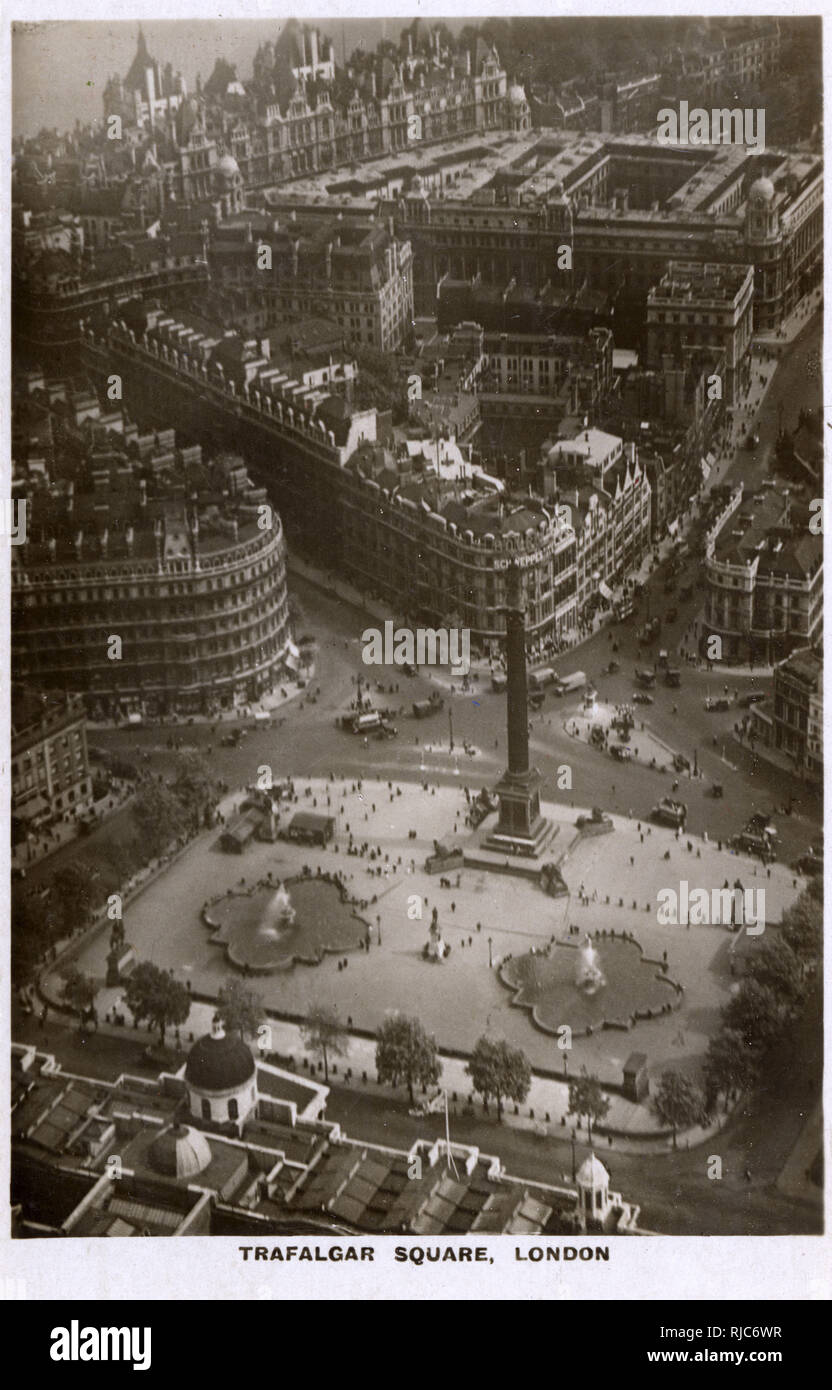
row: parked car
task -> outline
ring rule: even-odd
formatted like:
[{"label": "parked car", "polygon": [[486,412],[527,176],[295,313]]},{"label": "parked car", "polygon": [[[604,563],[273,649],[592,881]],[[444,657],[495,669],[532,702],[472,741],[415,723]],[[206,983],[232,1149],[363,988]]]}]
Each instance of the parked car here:
[{"label": "parked car", "polygon": [[731,706],[729,699],[725,697],[709,698],[704,703],[705,710],[709,712],[723,712],[729,710]]},{"label": "parked car", "polygon": [[615,759],[623,762],[632,760],[633,756],[632,750],[626,745],[615,745],[611,747],[610,752]]},{"label": "parked car", "polygon": [[632,700],[633,704],[648,705],[652,705],[654,702],[654,698],[648,693],[642,690],[633,691]]},{"label": "parked car", "polygon": [[765,693],[761,691],[750,692],[742,696],[738,702],[741,707],[745,708],[749,708],[765,699],[766,697]]}]

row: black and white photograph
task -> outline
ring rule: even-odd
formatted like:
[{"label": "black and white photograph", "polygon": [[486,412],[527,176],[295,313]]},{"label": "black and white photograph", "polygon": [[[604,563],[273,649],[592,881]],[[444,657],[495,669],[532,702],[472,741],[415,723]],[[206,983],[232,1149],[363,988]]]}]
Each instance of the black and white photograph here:
[{"label": "black and white photograph", "polygon": [[[7,414],[3,507],[8,799],[9,1226],[3,1273],[38,1297],[38,1261],[83,1272],[118,1256],[100,1237],[153,1237],[146,1256],[171,1269],[168,1237],[216,1237],[225,1297],[236,1279],[262,1298],[298,1297],[290,1282],[371,1276],[382,1299],[406,1276],[429,1299],[429,1279],[491,1279],[491,1298],[611,1297],[627,1298],[625,1261],[707,1259],[716,1238],[743,1237],[732,1296],[749,1298],[771,1236],[803,1243],[805,1274],[789,1298],[826,1298],[823,1095],[824,708],[823,17],[818,14],[559,12],[363,12],[78,10],[8,20],[10,153],[4,196]],[[189,1253],[189,1288],[129,1297],[219,1297],[199,1282],[216,1258],[205,1243]]]}]

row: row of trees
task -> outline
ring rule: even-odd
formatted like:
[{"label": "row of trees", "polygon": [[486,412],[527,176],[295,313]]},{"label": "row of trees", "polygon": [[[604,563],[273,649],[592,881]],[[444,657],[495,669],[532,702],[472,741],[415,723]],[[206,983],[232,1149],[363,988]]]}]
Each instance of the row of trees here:
[{"label": "row of trees", "polygon": [[178,840],[194,832],[214,814],[217,795],[216,783],[207,761],[197,753],[184,752],[175,754],[172,781],[168,784],[149,778],[141,782],[130,806],[130,817],[137,834],[126,840],[113,837],[96,846],[95,857],[81,853],[55,870],[44,891],[25,893],[18,889],[13,893],[11,959],[13,979],[17,986],[29,984],[50,947],[88,926],[93,914],[105,904],[109,896],[150,860],[159,856]]},{"label": "row of trees", "polygon": [[780,1038],[801,1007],[807,977],[817,969],[822,949],[822,883],[816,879],[783,915],[778,936],[771,935],[749,959],[742,984],[722,1010],[722,1028],[710,1041],[703,1069],[704,1089],[689,1077],[670,1069],[663,1073],[652,1102],[658,1114],[672,1129],[675,1148],[677,1131],[709,1119],[722,1095],[726,1112],[734,1098],[758,1083],[767,1053]]},{"label": "row of trees", "polygon": [[722,1029],[711,1039],[704,1067],[706,1110],[712,1110],[721,1094],[727,1108],[736,1095],[757,1084],[766,1054],[798,1012],[804,995],[806,979],[817,969],[822,949],[823,914],[821,880],[814,880],[782,916],[779,934],[768,938],[748,961],[743,981],[722,1012]]}]

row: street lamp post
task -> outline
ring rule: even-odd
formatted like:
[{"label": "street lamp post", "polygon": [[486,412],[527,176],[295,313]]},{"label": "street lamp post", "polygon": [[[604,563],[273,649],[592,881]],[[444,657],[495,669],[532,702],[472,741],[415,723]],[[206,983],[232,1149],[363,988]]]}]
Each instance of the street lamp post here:
[{"label": "street lamp post", "polygon": [[576,1130],[573,1126],[571,1137],[572,1171],[572,1180],[576,1181]]},{"label": "street lamp post", "polygon": [[489,935],[488,939],[489,959],[489,968],[492,968],[493,963],[492,950],[492,939]]},{"label": "street lamp post", "polygon": [[454,749],[453,715],[451,709],[449,708],[448,714],[449,722],[449,752],[453,753]]}]

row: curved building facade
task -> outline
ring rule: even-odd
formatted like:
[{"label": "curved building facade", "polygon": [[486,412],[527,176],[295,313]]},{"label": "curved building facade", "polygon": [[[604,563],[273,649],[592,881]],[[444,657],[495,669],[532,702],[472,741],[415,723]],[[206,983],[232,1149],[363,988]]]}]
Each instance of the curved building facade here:
[{"label": "curved building facade", "polygon": [[14,549],[12,592],[12,665],[15,679],[42,689],[55,688],[83,695],[90,715],[205,713],[258,699],[283,677],[290,651],[285,542],[281,519],[240,467],[223,480],[237,490],[230,498],[227,487],[208,493],[191,492],[186,502],[182,482],[169,488],[135,476],[96,478],[92,491],[78,494],[71,482],[30,497],[29,543]]}]

